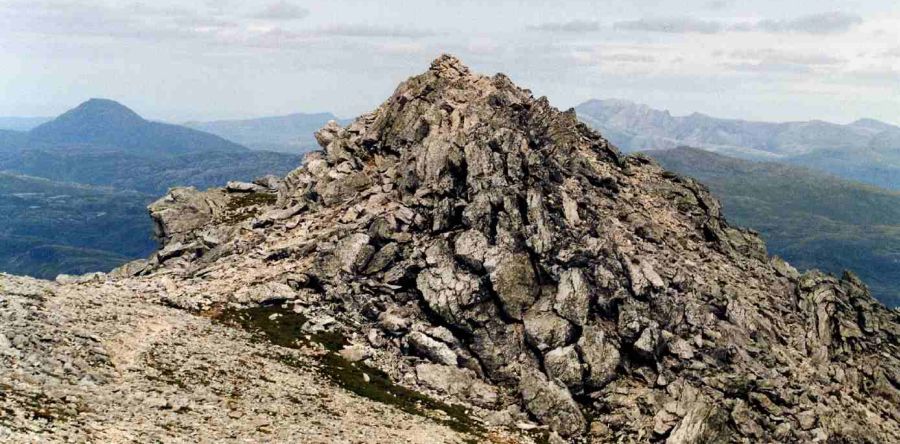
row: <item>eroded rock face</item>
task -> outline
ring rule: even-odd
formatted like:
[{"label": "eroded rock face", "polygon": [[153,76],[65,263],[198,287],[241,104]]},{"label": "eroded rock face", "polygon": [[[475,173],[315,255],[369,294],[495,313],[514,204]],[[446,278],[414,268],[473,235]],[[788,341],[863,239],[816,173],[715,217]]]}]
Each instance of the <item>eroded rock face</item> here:
[{"label": "eroded rock face", "polygon": [[[817,432],[802,429],[796,415],[812,407],[789,392],[788,374],[824,391],[816,373],[836,371],[845,378],[848,355],[873,357],[887,347],[894,363],[897,349],[886,345],[892,334],[865,332],[858,319],[896,316],[871,303],[850,302],[850,298],[869,301],[858,282],[786,275],[769,264],[763,244],[754,233],[729,226],[720,214],[719,205],[700,184],[664,172],[644,157],[625,157],[567,112],[561,113],[499,75],[489,78],[473,74],[453,57],[442,57],[424,74],[404,82],[384,105],[345,128],[327,127],[320,134],[325,164],[315,164],[316,189],[345,191],[323,195],[317,205],[334,206],[336,194],[348,199],[348,182],[358,201],[385,200],[403,212],[384,207],[370,208],[375,221],[391,220],[391,231],[410,234],[410,242],[397,246],[395,270],[383,276],[406,275],[396,292],[421,298],[427,312],[407,315],[444,325],[457,335],[459,363],[469,362],[486,381],[499,385],[535,417],[566,438],[587,433],[586,413],[609,426],[612,437],[653,436],[691,442],[686,436],[742,435],[755,439],[812,439]],[[667,412],[671,384],[688,385],[707,401]],[[876,400],[858,399],[855,409],[881,411],[887,427],[879,433],[896,433],[896,422],[889,413],[893,395]],[[749,389],[778,394],[770,404],[723,387],[745,379]],[[384,223],[357,218],[357,232],[383,231]],[[343,276],[320,276],[326,291],[345,288]],[[644,397],[655,412],[648,417],[637,404]],[[836,408],[830,414],[852,422],[851,415]],[[282,201],[304,190],[282,189]],[[385,294],[378,298],[387,307],[397,296]],[[436,352],[430,360],[448,365],[449,360]],[[841,317],[838,307],[862,307]],[[845,426],[821,432],[841,437]],[[378,281],[383,274],[376,271],[367,275]],[[835,404],[851,402],[836,396]]]},{"label": "eroded rock face", "polygon": [[[840,279],[813,272],[802,275],[781,260],[770,260],[756,234],[727,225],[717,202],[700,183],[666,172],[642,156],[623,156],[601,136],[579,123],[572,112],[560,112],[501,75],[478,76],[451,56],[441,56],[427,72],[403,82],[383,105],[344,128],[331,123],[316,135],[323,149],[277,184],[278,196],[258,213],[280,215],[236,221],[206,210],[205,197],[190,197],[186,219],[163,223],[165,233],[187,231],[166,246],[202,239],[201,233],[224,233],[229,250],[205,250],[149,265],[171,277],[168,300],[194,308],[199,297],[234,303],[236,290],[264,288],[270,294],[288,293],[286,286],[257,287],[274,280],[292,287],[296,309],[340,326],[378,351],[366,359],[396,379],[495,411],[525,410],[527,416],[508,414],[510,425],[531,419],[549,427],[558,438],[570,440],[671,442],[889,442],[899,440],[900,318],[870,298],[863,284],[850,274]],[[284,280],[287,273],[308,276],[306,280]],[[469,388],[459,381],[477,377]],[[248,299],[265,298],[247,290]]]},{"label": "eroded rock face", "polygon": [[150,216],[154,222],[155,235],[165,243],[177,236],[193,232],[209,224],[222,214],[227,204],[226,193],[217,191],[202,192],[192,188],[173,188],[167,195],[153,203],[149,207]]}]

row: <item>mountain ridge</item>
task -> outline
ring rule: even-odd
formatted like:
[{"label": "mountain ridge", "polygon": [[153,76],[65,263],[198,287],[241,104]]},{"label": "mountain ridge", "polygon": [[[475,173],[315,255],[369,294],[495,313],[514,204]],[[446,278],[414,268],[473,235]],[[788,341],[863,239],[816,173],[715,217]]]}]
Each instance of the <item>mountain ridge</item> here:
[{"label": "mountain ridge", "polygon": [[90,99],[54,119],[27,132],[0,131],[0,162],[4,170],[66,182],[75,182],[101,186],[111,186],[145,192],[163,194],[170,186],[197,186],[203,188],[215,185],[222,185],[230,179],[251,180],[267,174],[285,174],[296,161],[296,156],[263,151],[254,151],[219,136],[177,125],[148,121],[123,104],[107,99]]},{"label": "mountain ridge", "polygon": [[579,117],[588,124],[606,133],[615,144],[627,152],[670,149],[680,146],[691,146],[749,160],[779,161],[822,171],[848,179],[896,190],[900,189],[900,127],[869,119],[862,119],[850,124],[843,125],[817,120],[778,123],[716,118],[697,113],[686,116],[673,116],[668,112],[620,99],[587,101],[576,107]]},{"label": "mountain ridge", "polygon": [[58,145],[94,144],[128,151],[137,154],[150,156],[184,154],[207,151],[240,152],[248,148],[214,135],[175,125],[149,121],[143,118],[129,108],[117,102],[106,99],[90,99],[54,119],[29,131],[28,136],[30,142],[41,146]]}]

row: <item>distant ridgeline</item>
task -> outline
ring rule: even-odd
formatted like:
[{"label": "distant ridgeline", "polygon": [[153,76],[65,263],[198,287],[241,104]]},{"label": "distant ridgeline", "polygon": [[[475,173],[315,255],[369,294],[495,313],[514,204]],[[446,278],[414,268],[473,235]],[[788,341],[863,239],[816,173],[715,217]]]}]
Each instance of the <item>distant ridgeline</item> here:
[{"label": "distant ridgeline", "polygon": [[[59,273],[79,273],[109,269],[126,261],[148,255],[157,246],[151,236],[151,224],[145,206],[173,186],[192,186],[201,189],[223,185],[229,180],[249,180],[269,174],[283,175],[300,164],[300,155],[252,150],[218,136],[181,126],[147,121],[128,108],[112,100],[92,99],[54,119],[26,131],[0,130],[0,200],[3,227],[0,231],[0,270],[49,278]],[[40,121],[4,118],[0,122],[8,127],[26,127]]]},{"label": "distant ridgeline", "polygon": [[242,144],[251,149],[295,153],[303,153],[319,149],[313,134],[333,119],[342,125],[347,124],[351,121],[339,119],[331,113],[297,113],[288,115],[241,120],[225,120],[206,122],[187,122],[185,126],[211,133]]},{"label": "distant ridgeline", "polygon": [[765,160],[782,162],[819,170],[847,179],[900,191],[900,127],[871,119],[862,119],[846,125],[817,121],[774,123],[715,118],[697,113],[686,116],[673,116],[667,111],[658,110],[628,101],[612,100],[591,100],[576,107],[577,114],[582,121],[599,130],[624,151],[666,150],[682,146],[690,146],[750,160]]}]

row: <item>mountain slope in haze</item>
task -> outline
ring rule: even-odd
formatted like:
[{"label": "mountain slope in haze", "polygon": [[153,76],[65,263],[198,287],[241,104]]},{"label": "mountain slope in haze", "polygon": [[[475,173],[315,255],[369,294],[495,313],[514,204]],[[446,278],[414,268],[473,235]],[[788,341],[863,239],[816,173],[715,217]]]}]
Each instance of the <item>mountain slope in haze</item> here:
[{"label": "mountain slope in haze", "polygon": [[849,269],[861,276],[871,288],[874,296],[889,306],[900,306],[900,193],[851,182],[797,167],[767,162],[755,162],[731,158],[702,150],[683,147],[669,150],[644,152],[669,170],[695,178],[707,185],[723,201],[723,210],[729,220],[758,230],[766,241],[771,253],[779,255],[801,269],[819,268],[837,274]]},{"label": "mountain slope in haze", "polygon": [[81,273],[107,270],[138,257],[146,256],[155,248],[150,221],[146,218],[146,205],[172,187],[191,186],[201,189],[222,185],[231,180],[249,181],[270,174],[283,175],[301,163],[298,155],[252,150],[218,136],[179,126],[147,121],[125,106],[109,100],[92,99],[58,117],[27,132],[0,130],[0,172],[6,172],[0,178],[0,223],[0,271],[52,278],[57,273]]},{"label": "mountain slope in haze", "polygon": [[844,178],[887,188],[900,190],[900,128],[871,119],[864,119],[845,125],[819,121],[776,123],[716,118],[697,113],[686,116],[673,116],[667,111],[662,111],[624,100],[590,100],[576,107],[580,120],[609,135],[610,140],[625,151],[660,150],[686,145],[750,160],[770,160],[798,165],[830,173]]},{"label": "mountain slope in haze", "polygon": [[7,117],[0,117],[0,130],[27,131],[32,129],[53,119],[52,117],[22,117],[11,116]]},{"label": "mountain slope in haze", "polygon": [[0,154],[7,150],[15,150],[27,144],[28,137],[27,133],[18,131],[8,130],[0,130]]},{"label": "mountain slope in haze", "polygon": [[89,145],[116,149],[126,151],[132,154],[152,157],[202,152],[246,152],[246,148],[217,136],[181,126],[148,121],[130,109],[114,101],[105,99],[90,99],[56,118],[29,131],[29,146],[39,146],[43,148],[57,148],[72,145]]},{"label": "mountain slope in haze", "polygon": [[187,122],[185,126],[211,133],[242,144],[252,149],[296,153],[302,153],[314,150],[318,148],[313,135],[316,131],[332,120],[346,124],[331,113],[297,113],[289,115],[238,120],[224,120],[205,122]]},{"label": "mountain slope in haze", "polygon": [[230,180],[249,181],[269,174],[282,175],[294,168],[301,161],[300,156],[291,154],[259,151],[229,152],[207,152],[150,158],[116,150],[109,151],[98,150],[94,147],[70,147],[66,150],[30,150],[13,154],[0,152],[0,164],[6,170],[28,175],[43,177],[58,181],[113,187],[118,189],[133,190],[154,195],[162,195],[170,188],[177,186],[191,186],[201,189],[223,185]]},{"label": "mountain slope in haze", "polygon": [[96,271],[107,271],[128,261],[143,257],[155,250],[157,244],[152,235],[152,225],[146,214],[146,205],[153,200],[153,196],[141,193],[52,181],[46,179],[0,172],[0,270],[11,273],[24,274],[51,279],[61,273],[78,274]]},{"label": "mountain slope in haze", "polygon": [[249,180],[268,174],[283,174],[297,165],[298,156],[279,153],[254,151],[221,137],[181,126],[148,121],[123,105],[107,99],[91,99],[54,119],[27,132],[0,131],[0,169],[54,180],[129,189],[152,194],[162,194],[172,186],[194,186],[201,188],[223,185],[227,180]]}]

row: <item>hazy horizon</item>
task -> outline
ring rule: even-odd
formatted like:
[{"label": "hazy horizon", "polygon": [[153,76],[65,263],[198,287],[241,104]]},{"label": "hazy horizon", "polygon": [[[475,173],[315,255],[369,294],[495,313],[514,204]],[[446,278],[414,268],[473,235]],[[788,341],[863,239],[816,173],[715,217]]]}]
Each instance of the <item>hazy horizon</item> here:
[{"label": "hazy horizon", "polygon": [[251,1],[126,3],[97,0],[0,0],[0,91],[0,116],[55,116],[94,96],[117,100],[149,119],[170,122],[251,118],[296,113],[330,112],[345,119],[373,109],[403,80],[425,70],[432,59],[445,52],[455,54],[476,71],[487,74],[503,72],[538,96],[546,95],[556,107],[566,108],[593,98],[621,98],[680,115],[698,112],[717,117],[764,121],[824,120],[844,124],[866,117],[900,125],[900,6],[892,2],[835,1],[755,2],[693,0],[677,3],[652,0],[596,2],[499,1],[484,5],[472,1],[388,2],[389,6],[356,1]]},{"label": "hazy horizon", "polygon": [[[338,115],[328,110],[308,110],[278,114],[266,114],[232,117],[215,118],[207,120],[203,119],[191,119],[175,121],[149,117],[125,103],[116,101],[131,109],[147,120],[180,125],[195,123],[207,123],[219,121],[236,121],[280,117],[301,114],[305,115],[330,114],[341,120],[354,119],[358,115],[350,116]],[[743,119],[739,117],[730,117],[714,115],[700,111],[696,111],[680,113],[663,108],[656,107],[651,104],[643,103],[620,97],[596,97],[587,99],[574,105],[575,106],[593,100],[618,100],[631,102],[639,106],[647,106],[655,110],[668,112],[674,117],[684,117],[694,113],[697,113],[720,119],[731,119],[770,123],[784,123],[809,121],[822,119],[802,119],[782,121],[755,119]],[[48,115],[42,116],[0,115],[0,119],[54,119],[59,115],[89,100],[95,99],[116,100],[102,97],[87,98],[56,115]],[[861,116],[845,121],[826,121],[826,122],[843,125],[851,124],[859,120],[874,119],[869,116]],[[875,119],[896,126],[900,126],[900,120],[894,121]]]}]

